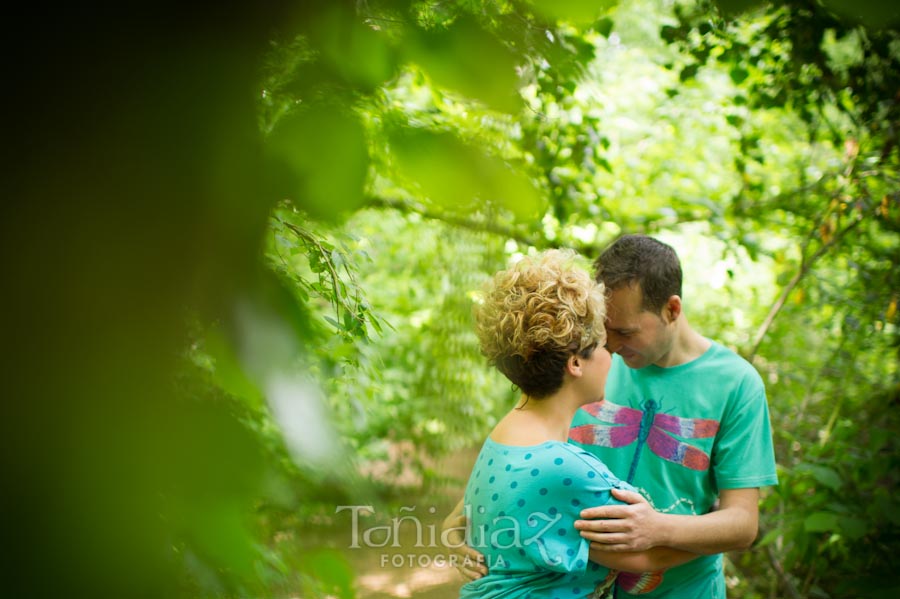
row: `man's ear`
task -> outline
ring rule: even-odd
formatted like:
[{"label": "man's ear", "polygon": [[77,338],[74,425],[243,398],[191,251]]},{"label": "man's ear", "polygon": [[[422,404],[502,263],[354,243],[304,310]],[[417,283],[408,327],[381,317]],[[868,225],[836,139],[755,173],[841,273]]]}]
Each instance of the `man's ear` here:
[{"label": "man's ear", "polygon": [[570,375],[574,377],[582,377],[582,365],[581,360],[577,354],[574,354],[568,358],[566,365],[566,372]]},{"label": "man's ear", "polygon": [[667,323],[674,322],[682,313],[682,303],[681,298],[677,295],[671,295],[668,299],[663,309],[663,316]]}]

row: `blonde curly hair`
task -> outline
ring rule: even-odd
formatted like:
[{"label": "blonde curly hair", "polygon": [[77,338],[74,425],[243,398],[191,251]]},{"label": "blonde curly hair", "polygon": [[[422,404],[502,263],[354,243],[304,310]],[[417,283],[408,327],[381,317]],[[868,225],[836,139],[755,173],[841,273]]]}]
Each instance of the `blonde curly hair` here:
[{"label": "blonde curly hair", "polygon": [[496,273],[484,290],[484,302],[475,307],[476,331],[483,355],[529,397],[537,399],[546,398],[562,386],[565,363],[575,353],[587,359],[596,347],[606,342],[604,286],[592,280],[588,273],[576,265],[576,254],[570,250],[548,250],[532,258],[526,257],[510,268]]}]

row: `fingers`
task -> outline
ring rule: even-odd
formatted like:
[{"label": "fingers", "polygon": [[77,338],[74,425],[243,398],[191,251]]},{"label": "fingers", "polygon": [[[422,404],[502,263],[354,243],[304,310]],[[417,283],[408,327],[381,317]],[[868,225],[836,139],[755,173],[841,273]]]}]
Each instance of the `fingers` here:
[{"label": "fingers", "polygon": [[445,545],[452,553],[451,559],[462,576],[468,580],[475,580],[484,576],[488,573],[484,557],[481,553],[466,544],[465,530],[467,523],[466,517],[462,515],[455,517],[449,517],[444,521]]},{"label": "fingers", "polygon": [[579,530],[580,536],[590,541],[600,543],[604,545],[619,544],[628,544],[632,538],[629,535],[629,531],[624,529],[617,530],[600,531],[592,530]]},{"label": "fingers", "polygon": [[630,530],[624,527],[619,527],[615,529],[599,530],[579,530],[579,534],[584,538],[589,540],[606,544],[615,544],[625,542],[629,539]]},{"label": "fingers", "polygon": [[594,550],[614,553],[623,552],[632,552],[636,550],[631,545],[623,543],[615,543],[613,544],[609,543],[591,542],[590,548]]},{"label": "fingers", "polygon": [[626,518],[628,514],[627,506],[620,506],[603,506],[583,509],[580,513],[580,517],[585,520],[606,519],[613,519]]},{"label": "fingers", "polygon": [[449,517],[444,520],[442,524],[442,531],[453,531],[449,534],[460,534],[459,531],[465,529],[468,521],[464,515],[459,515],[461,516]]},{"label": "fingers", "polygon": [[601,546],[605,550],[612,550],[609,546],[617,546],[616,551],[623,551],[630,547],[633,540],[633,528],[628,520],[618,519],[609,519],[605,520],[577,520],[574,525],[582,537]]},{"label": "fingers", "polygon": [[602,520],[575,520],[574,526],[577,530],[582,531],[587,531],[600,532]]},{"label": "fingers", "polygon": [[[454,551],[463,560],[483,564],[484,560],[484,556],[478,551],[466,545]],[[486,574],[486,568],[484,568],[485,572]]]},{"label": "fingers", "polygon": [[595,534],[607,532],[605,524],[609,520],[575,520],[575,529],[583,533],[582,535],[585,539],[589,539],[591,534]]},{"label": "fingers", "polygon": [[647,500],[641,495],[635,492],[617,488],[613,488],[611,492],[614,497],[629,504],[642,503],[647,503]]},{"label": "fingers", "polygon": [[465,545],[453,549],[454,553],[453,557],[457,569],[467,580],[475,580],[483,576],[487,575],[488,570],[484,562],[484,557],[481,553],[467,545]]},{"label": "fingers", "polygon": [[463,577],[469,580],[476,580],[486,575],[488,571],[482,555],[476,551],[470,550],[459,562],[457,569]]},{"label": "fingers", "polygon": [[468,521],[467,517],[464,515],[458,515],[451,518],[447,518],[444,522],[444,528],[453,527],[465,527]]},{"label": "fingers", "polygon": [[466,534],[467,519],[464,515],[463,516],[449,517],[444,520],[442,528],[442,537],[446,546],[458,554],[462,555],[467,548],[465,532]]}]

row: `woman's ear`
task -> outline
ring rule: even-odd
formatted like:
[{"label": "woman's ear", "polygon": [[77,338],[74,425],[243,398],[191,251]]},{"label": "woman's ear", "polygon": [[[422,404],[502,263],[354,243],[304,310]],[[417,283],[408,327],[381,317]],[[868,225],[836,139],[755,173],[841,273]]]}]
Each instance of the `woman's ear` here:
[{"label": "woman's ear", "polygon": [[568,359],[566,365],[566,372],[570,375],[574,377],[582,377],[582,365],[581,360],[577,354],[572,354]]}]

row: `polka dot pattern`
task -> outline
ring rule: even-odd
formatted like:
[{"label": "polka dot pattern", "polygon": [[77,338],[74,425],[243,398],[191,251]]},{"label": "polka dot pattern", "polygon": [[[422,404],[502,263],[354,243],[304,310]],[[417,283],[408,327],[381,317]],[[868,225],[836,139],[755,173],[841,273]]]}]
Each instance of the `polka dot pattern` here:
[{"label": "polka dot pattern", "polygon": [[[519,448],[486,443],[484,451],[479,455],[467,489],[466,502],[472,512],[472,542],[479,542],[490,563],[501,557],[504,566],[491,568],[492,588],[512,588],[524,572],[535,572],[540,580],[544,572],[553,580],[553,595],[561,599],[584,597],[607,576],[608,569],[587,560],[587,545],[573,526],[580,510],[584,506],[602,505],[609,499],[608,482],[601,467],[593,467],[590,456],[556,443],[527,448]],[[550,568],[545,559],[561,561]],[[566,573],[560,578],[560,566]],[[529,573],[530,581],[536,580]]]}]

